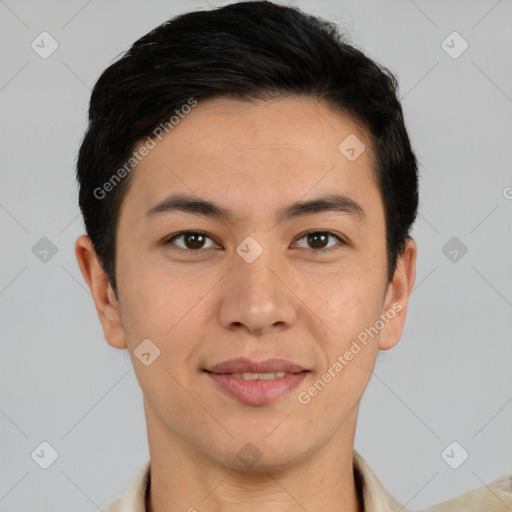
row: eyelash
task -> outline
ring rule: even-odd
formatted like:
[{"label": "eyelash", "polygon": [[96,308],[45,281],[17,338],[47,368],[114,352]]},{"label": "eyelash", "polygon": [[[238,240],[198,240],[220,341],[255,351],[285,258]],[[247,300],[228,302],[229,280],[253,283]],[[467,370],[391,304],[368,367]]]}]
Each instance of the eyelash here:
[{"label": "eyelash", "polygon": [[[339,246],[335,246],[321,249],[307,248],[305,249],[314,252],[326,252],[331,250],[335,250],[340,248],[340,246],[346,245],[346,242],[339,236],[332,232],[328,231],[317,230],[315,231],[310,231],[303,234],[297,239],[297,242],[301,240],[309,235],[314,234],[324,234],[336,238],[340,244]],[[183,231],[176,234],[164,241],[164,245],[174,245],[173,241],[178,238],[183,236],[192,234],[205,236],[211,240],[214,240],[204,232],[200,231]],[[206,250],[202,248],[198,249],[192,249],[184,248],[177,246],[176,250],[180,250],[186,252],[191,252],[198,253],[203,250]]]}]

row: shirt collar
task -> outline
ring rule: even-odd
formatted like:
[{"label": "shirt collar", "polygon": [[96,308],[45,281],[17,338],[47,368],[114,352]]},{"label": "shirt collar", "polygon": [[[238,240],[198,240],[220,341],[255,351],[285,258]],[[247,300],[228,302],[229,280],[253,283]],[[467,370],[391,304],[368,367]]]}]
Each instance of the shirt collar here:
[{"label": "shirt collar", "polygon": [[[389,512],[399,510],[407,512],[384,488],[374,473],[358,452],[354,448],[353,453],[353,460],[354,474],[358,493],[363,502],[363,512]],[[150,459],[142,467],[124,495],[113,502],[104,512],[145,512],[146,494],[148,492],[151,478],[150,467]]]},{"label": "shirt collar", "polygon": [[353,453],[353,458],[354,474],[358,491],[362,494],[363,508],[363,512],[394,512],[398,510],[405,512],[409,511],[396,501],[384,488],[373,471],[358,452],[354,448]]}]

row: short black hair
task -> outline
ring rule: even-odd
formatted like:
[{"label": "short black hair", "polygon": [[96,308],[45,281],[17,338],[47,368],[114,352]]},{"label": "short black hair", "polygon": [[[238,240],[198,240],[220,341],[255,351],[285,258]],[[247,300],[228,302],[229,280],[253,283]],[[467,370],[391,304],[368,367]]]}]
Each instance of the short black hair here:
[{"label": "short black hair", "polygon": [[322,101],[331,108],[348,115],[368,132],[374,157],[373,171],[381,193],[385,210],[388,282],[393,277],[399,255],[403,253],[410,229],[417,215],[418,201],[418,166],[404,123],[402,108],[397,95],[399,82],[392,72],[367,57],[363,51],[351,45],[335,23],[305,13],[295,7],[283,6],[267,1],[242,1],[214,9],[189,12],[170,19],[137,40],[123,56],[104,70],[93,88],[90,101],[87,129],[81,144],[77,160],[77,179],[79,183],[79,203],[86,229],[99,260],[117,297],[115,269],[117,226],[121,202],[131,181],[130,167],[137,164],[132,154],[140,142],[155,135],[161,126],[169,127],[169,119],[182,108],[193,101],[222,97],[250,101],[280,97],[304,97]]}]

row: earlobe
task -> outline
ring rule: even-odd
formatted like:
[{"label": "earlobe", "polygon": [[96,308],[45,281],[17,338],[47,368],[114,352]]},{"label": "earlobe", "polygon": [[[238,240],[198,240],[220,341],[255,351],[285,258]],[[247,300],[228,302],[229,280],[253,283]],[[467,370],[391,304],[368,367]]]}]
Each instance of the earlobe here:
[{"label": "earlobe", "polygon": [[127,348],[126,341],[120,315],[119,304],[115,296],[114,292],[100,263],[90,238],[86,235],[82,235],[76,240],[75,247],[75,253],[79,267],[90,291],[104,334],[106,340],[113,348]]},{"label": "earlobe", "polygon": [[384,304],[383,313],[389,320],[380,334],[379,345],[379,349],[383,350],[387,350],[395,346],[401,338],[405,321],[410,293],[411,293],[415,280],[416,274],[416,267],[417,247],[415,241],[411,238],[407,238],[404,252],[399,256],[396,269],[391,282],[389,283]]}]

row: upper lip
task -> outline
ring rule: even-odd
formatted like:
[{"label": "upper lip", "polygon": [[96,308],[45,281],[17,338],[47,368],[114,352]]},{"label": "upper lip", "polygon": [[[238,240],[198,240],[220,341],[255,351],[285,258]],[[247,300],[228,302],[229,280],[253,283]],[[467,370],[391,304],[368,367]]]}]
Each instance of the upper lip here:
[{"label": "upper lip", "polygon": [[278,358],[274,358],[259,362],[250,360],[246,358],[237,358],[224,361],[206,369],[209,372],[219,374],[244,373],[273,373],[277,372],[294,373],[298,373],[304,371],[309,371],[298,365],[284,359]]}]

